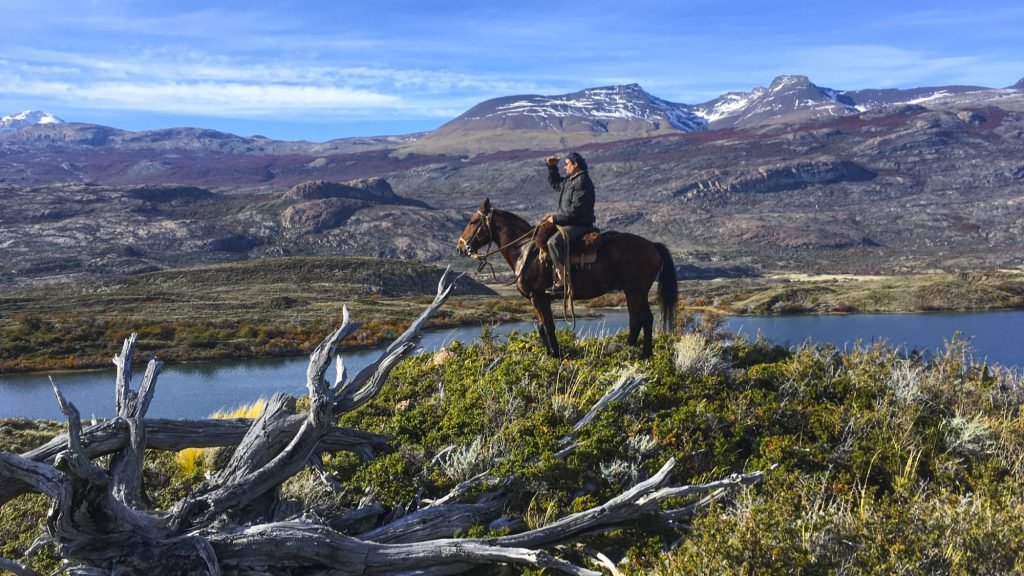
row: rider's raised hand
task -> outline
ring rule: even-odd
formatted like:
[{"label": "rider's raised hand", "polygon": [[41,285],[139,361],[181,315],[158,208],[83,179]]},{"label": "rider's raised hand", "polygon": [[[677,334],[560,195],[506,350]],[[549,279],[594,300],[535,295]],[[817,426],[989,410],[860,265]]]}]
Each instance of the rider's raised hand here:
[{"label": "rider's raised hand", "polygon": [[549,156],[546,160],[547,166],[552,167],[557,166],[559,160],[558,156]]}]

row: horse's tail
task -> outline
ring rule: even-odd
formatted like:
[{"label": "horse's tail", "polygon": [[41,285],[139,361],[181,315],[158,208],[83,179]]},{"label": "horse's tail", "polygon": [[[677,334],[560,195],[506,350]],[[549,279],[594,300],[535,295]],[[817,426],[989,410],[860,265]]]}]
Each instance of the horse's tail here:
[{"label": "horse's tail", "polygon": [[663,331],[672,331],[675,323],[675,310],[678,299],[678,291],[676,269],[671,255],[667,247],[659,242],[654,244],[662,260],[662,264],[658,278],[659,286],[658,291],[661,304],[662,320]]}]

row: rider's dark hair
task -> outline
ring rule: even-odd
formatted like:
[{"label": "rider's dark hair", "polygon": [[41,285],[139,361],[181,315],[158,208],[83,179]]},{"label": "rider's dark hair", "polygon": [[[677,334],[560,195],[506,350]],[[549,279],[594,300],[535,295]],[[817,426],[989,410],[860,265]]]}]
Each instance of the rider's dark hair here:
[{"label": "rider's dark hair", "polygon": [[580,170],[586,170],[588,169],[586,161],[583,158],[578,152],[571,152],[566,155],[566,159],[570,160],[579,167]]}]

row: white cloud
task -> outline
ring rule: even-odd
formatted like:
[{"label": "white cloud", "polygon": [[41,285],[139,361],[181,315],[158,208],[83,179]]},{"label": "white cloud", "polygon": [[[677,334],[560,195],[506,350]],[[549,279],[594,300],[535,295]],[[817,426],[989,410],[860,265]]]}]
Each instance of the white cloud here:
[{"label": "white cloud", "polygon": [[371,114],[398,116],[452,117],[485,98],[532,90],[537,86],[496,76],[467,74],[451,71],[358,66],[335,67],[316,62],[280,60],[254,63],[248,59],[208,55],[197,50],[178,52],[147,50],[128,56],[93,55],[24,48],[11,51],[0,70],[0,95],[15,95],[26,100],[54,101],[78,108],[115,109],[242,118],[327,111],[336,116],[364,117]]},{"label": "white cloud", "polygon": [[172,83],[168,82],[139,83],[125,82],[102,82],[78,84],[57,81],[15,80],[7,83],[6,91],[21,96],[34,96],[80,108],[124,110],[241,118],[270,116],[314,112],[327,112],[336,115],[377,113],[382,110],[402,110],[411,107],[399,97],[360,90],[327,86],[303,86],[276,84],[250,84],[215,82]]}]

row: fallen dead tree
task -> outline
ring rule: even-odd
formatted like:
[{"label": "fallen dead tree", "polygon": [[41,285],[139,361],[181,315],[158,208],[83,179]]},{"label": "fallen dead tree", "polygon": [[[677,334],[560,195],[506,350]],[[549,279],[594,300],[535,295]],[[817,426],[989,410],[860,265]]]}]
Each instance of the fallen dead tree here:
[{"label": "fallen dead tree", "polygon": [[[67,422],[67,432],[46,445],[22,455],[0,452],[0,504],[27,490],[43,493],[53,501],[46,529],[38,544],[53,543],[69,574],[209,574],[280,575],[303,574],[455,574],[486,564],[514,564],[575,574],[599,574],[559,558],[551,552],[555,546],[653,518],[670,525],[684,522],[731,487],[760,481],[761,474],[737,475],[704,485],[669,487],[670,459],[655,475],[603,504],[532,530],[522,530],[522,522],[500,516],[514,478],[481,474],[435,499],[422,498],[421,508],[394,519],[373,502],[332,518],[321,518],[286,505],[280,494],[282,484],[308,466],[323,472],[320,455],[327,451],[350,451],[367,460],[391,449],[382,436],[336,426],[339,415],[359,408],[379,392],[393,367],[414,350],[422,326],[450,295],[454,285],[445,272],[433,303],[378,359],[349,380],[338,356],[333,384],[325,377],[341,340],[359,328],[345,313],[342,325],[312,352],[307,373],[308,411],[296,413],[296,399],[283,394],[275,395],[258,418],[251,420],[153,420],[145,418],[162,366],[156,359],[149,362],[138,391],[131,388],[135,336],[130,337],[116,357],[115,419],[83,429],[78,411],[54,384],[55,397]],[[232,456],[218,471],[167,510],[153,510],[142,483],[145,449],[177,450],[197,446],[234,446]],[[623,377],[562,441],[558,459],[572,454],[577,432],[606,404],[629,393],[639,382],[638,377]],[[454,537],[481,523],[513,528],[511,535],[479,539]],[[0,568],[19,574],[36,573],[13,559],[3,559]],[[669,510],[666,504],[696,494],[700,499]]]}]

